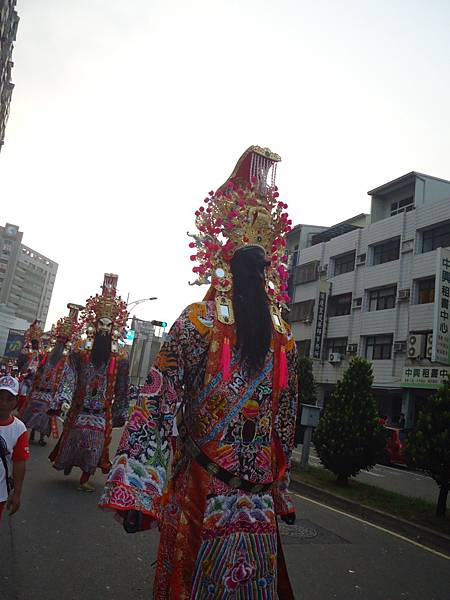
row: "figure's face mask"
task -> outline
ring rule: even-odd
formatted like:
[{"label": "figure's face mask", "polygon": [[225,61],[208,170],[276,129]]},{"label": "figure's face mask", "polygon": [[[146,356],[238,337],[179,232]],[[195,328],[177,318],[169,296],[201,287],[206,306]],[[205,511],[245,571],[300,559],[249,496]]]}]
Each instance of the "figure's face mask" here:
[{"label": "figure's face mask", "polygon": [[102,335],[107,335],[111,333],[112,327],[112,320],[107,317],[103,317],[98,320],[97,325],[97,332]]}]

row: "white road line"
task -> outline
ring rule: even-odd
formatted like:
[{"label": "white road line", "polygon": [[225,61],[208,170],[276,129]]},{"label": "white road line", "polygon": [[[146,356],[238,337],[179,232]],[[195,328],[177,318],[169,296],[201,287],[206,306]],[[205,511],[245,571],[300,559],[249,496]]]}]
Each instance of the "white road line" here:
[{"label": "white road line", "polygon": [[371,471],[363,471],[358,474],[358,476],[361,475],[367,475],[371,476],[384,478],[385,476],[386,475],[376,473]]},{"label": "white road line", "polygon": [[312,499],[300,495],[294,492],[289,492],[294,496],[327,509],[331,511],[342,515],[391,535],[433,554],[450,561],[450,556],[444,554],[408,538],[402,535],[360,518],[335,508],[331,507]]}]

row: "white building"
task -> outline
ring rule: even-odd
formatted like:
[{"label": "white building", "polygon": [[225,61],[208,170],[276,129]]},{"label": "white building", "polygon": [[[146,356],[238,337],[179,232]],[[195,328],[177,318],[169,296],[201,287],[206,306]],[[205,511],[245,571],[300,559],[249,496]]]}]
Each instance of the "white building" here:
[{"label": "white building", "polygon": [[432,336],[436,335],[435,306],[434,299],[441,296],[442,286],[436,280],[438,248],[450,248],[450,181],[412,172],[367,193],[371,196],[371,214],[358,216],[312,236],[311,245],[301,251],[292,269],[293,299],[290,319],[301,354],[313,357],[320,404],[325,403],[352,355],[366,356],[373,364],[375,396],[378,402],[380,414],[386,414],[393,424],[401,413],[405,414],[407,425],[413,424],[421,403],[448,375],[447,361],[431,363]]}]

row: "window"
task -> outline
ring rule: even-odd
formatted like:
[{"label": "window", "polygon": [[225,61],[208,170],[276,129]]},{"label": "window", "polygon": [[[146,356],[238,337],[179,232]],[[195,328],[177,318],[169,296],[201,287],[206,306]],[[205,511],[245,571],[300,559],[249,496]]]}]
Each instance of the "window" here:
[{"label": "window", "polygon": [[348,272],[354,271],[355,267],[355,251],[334,258],[334,277]]},{"label": "window", "polygon": [[309,300],[307,301],[299,302],[292,305],[292,308],[289,314],[289,321],[292,322],[304,321],[309,320],[311,323],[313,319],[314,304],[314,300]]},{"label": "window", "polygon": [[297,347],[299,356],[304,356],[309,357],[310,355],[311,340],[309,339],[305,339],[307,340],[302,340],[298,342],[297,343]]},{"label": "window", "polygon": [[428,278],[417,281],[418,297],[417,304],[433,303],[435,298],[435,277]]},{"label": "window", "polygon": [[402,200],[391,203],[391,216],[397,215],[397,214],[410,211],[414,209],[414,196],[409,197]]},{"label": "window", "polygon": [[330,353],[346,354],[347,342],[348,338],[328,338],[326,342],[326,356],[328,357]]},{"label": "window", "polygon": [[450,223],[431,229],[426,230],[422,232],[422,254],[436,249],[439,247],[450,247]]},{"label": "window", "polygon": [[369,291],[369,311],[377,311],[382,310],[391,309],[395,307],[396,294],[397,287],[395,286],[388,287],[372,290]]},{"label": "window", "polygon": [[309,263],[297,266],[294,271],[294,284],[297,285],[301,283],[306,283],[318,280],[318,269],[319,261],[314,261]]},{"label": "window", "polygon": [[393,335],[392,334],[388,335],[380,335],[367,337],[366,340],[365,357],[370,360],[386,360],[391,359],[392,351]]},{"label": "window", "polygon": [[352,295],[351,293],[347,293],[329,297],[328,310],[328,315],[329,317],[346,315],[350,314],[351,310]]},{"label": "window", "polygon": [[373,265],[377,265],[396,260],[398,260],[399,256],[400,246],[400,238],[392,241],[387,242],[373,246]]}]

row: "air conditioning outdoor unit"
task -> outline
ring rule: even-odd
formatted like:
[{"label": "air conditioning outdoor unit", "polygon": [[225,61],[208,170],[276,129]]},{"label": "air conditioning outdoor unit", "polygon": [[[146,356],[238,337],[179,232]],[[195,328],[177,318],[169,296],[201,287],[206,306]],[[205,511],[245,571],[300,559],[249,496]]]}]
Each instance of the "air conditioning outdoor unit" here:
[{"label": "air conditioning outdoor unit", "polygon": [[434,334],[430,333],[426,335],[426,358],[430,360],[431,360],[432,353],[433,335]]},{"label": "air conditioning outdoor unit", "polygon": [[411,334],[408,336],[407,347],[407,357],[410,359],[418,359],[423,356],[424,336],[423,334]]},{"label": "air conditioning outdoor unit", "polygon": [[362,265],[366,263],[366,255],[365,253],[357,256],[357,259],[356,264],[358,265]]},{"label": "air conditioning outdoor unit", "polygon": [[352,355],[356,354],[358,350],[358,344],[355,343],[347,345],[346,352],[347,354]]},{"label": "air conditioning outdoor unit", "polygon": [[331,352],[328,359],[330,363],[335,364],[340,363],[342,360],[342,354],[333,352]]},{"label": "air conditioning outdoor unit", "polygon": [[398,299],[399,301],[406,300],[410,298],[410,289],[409,288],[405,289],[399,290],[398,295]]},{"label": "air conditioning outdoor unit", "polygon": [[362,305],[362,297],[357,297],[352,300],[352,307],[355,308],[360,308]]},{"label": "air conditioning outdoor unit", "polygon": [[407,346],[407,342],[405,341],[395,341],[394,344],[394,352],[401,353],[406,352]]},{"label": "air conditioning outdoor unit", "polygon": [[323,265],[318,268],[318,271],[319,275],[327,275],[328,269],[328,265]]}]

